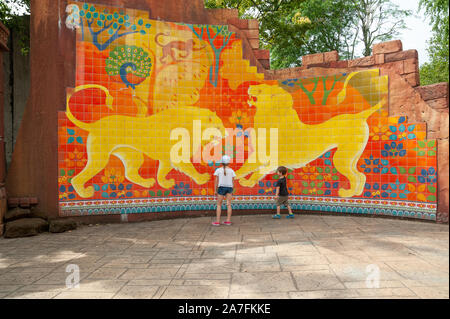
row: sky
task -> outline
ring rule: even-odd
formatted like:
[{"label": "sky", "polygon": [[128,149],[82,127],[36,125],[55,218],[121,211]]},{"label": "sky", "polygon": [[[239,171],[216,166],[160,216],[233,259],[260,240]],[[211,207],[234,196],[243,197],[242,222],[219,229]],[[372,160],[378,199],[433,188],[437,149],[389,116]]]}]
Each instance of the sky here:
[{"label": "sky", "polygon": [[390,0],[402,9],[411,9],[417,17],[408,17],[405,21],[409,29],[402,31],[398,38],[403,44],[403,50],[416,49],[419,55],[419,64],[421,65],[426,62],[429,62],[429,57],[426,49],[427,47],[427,41],[432,37],[432,30],[429,18],[425,17],[424,10],[418,12],[419,0]]},{"label": "sky", "polygon": [[[414,13],[409,17],[405,19],[405,23],[408,29],[401,30],[399,35],[392,40],[401,40],[403,45],[403,50],[417,49],[419,58],[419,65],[429,61],[429,56],[427,50],[427,41],[432,37],[432,29],[430,25],[430,21],[428,17],[426,17],[423,10],[418,11],[419,5],[419,0],[389,0],[393,3],[399,6],[399,9],[410,10]],[[359,58],[363,50],[363,46],[361,43],[356,50]]]},{"label": "sky", "polygon": [[[395,3],[402,9],[408,9],[413,11],[414,15],[405,19],[408,29],[401,31],[399,36],[395,38],[402,41],[403,45],[403,50],[415,49],[418,51],[419,59],[419,64],[421,65],[426,62],[429,62],[429,57],[426,49],[427,47],[427,41],[431,38],[432,32],[429,18],[425,17],[424,10],[418,11],[419,5],[419,0],[391,0],[391,2]],[[362,51],[360,48],[358,51]]]}]

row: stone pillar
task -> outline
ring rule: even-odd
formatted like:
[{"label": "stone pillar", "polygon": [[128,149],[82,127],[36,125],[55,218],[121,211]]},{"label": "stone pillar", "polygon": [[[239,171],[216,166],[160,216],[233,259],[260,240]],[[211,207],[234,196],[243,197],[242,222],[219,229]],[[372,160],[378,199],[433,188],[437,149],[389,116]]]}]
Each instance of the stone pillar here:
[{"label": "stone pillar", "polygon": [[4,99],[4,95],[3,56],[1,52],[8,51],[7,43],[9,36],[9,30],[0,22],[0,236],[3,235],[4,226],[3,223],[3,219],[7,209],[7,201],[5,185],[6,169],[5,147],[4,138],[4,104],[3,106]]}]

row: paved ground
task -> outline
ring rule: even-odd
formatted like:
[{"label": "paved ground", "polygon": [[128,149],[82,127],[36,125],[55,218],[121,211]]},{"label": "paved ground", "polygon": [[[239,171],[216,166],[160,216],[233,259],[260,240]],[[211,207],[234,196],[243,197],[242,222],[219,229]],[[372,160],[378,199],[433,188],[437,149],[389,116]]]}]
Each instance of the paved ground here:
[{"label": "paved ground", "polygon": [[[82,227],[75,231],[61,234],[45,234],[35,237],[15,239],[0,239],[0,298],[449,298],[449,226],[412,221],[356,217],[307,215],[297,216],[295,220],[273,220],[267,216],[234,216],[234,226],[210,227],[211,218],[182,219],[129,224],[114,224]],[[76,264],[80,270],[80,288],[66,288],[66,266]],[[379,288],[368,288],[375,278],[377,268],[380,275]]]}]

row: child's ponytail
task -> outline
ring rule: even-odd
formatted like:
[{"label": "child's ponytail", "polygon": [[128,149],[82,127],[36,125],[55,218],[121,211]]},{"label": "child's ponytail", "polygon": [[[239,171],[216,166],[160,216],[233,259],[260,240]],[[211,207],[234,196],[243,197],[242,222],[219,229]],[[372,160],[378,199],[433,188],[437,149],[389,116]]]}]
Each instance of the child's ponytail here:
[{"label": "child's ponytail", "polygon": [[221,164],[222,162],[224,172],[224,176],[226,176],[226,168],[227,166],[230,162],[230,157],[226,155],[224,155],[221,160]]}]

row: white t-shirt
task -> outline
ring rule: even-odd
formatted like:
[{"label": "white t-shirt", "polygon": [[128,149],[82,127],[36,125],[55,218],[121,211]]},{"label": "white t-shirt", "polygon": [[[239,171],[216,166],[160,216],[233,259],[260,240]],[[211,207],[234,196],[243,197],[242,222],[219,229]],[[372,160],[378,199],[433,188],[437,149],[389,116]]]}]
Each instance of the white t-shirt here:
[{"label": "white t-shirt", "polygon": [[224,174],[224,169],[222,166],[215,171],[214,176],[218,176],[219,178],[218,188],[219,187],[233,187],[233,178],[236,177],[234,170],[228,167],[226,169],[226,177]]}]

